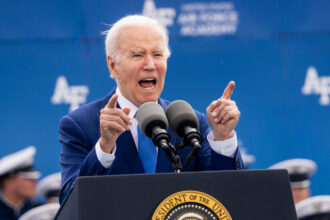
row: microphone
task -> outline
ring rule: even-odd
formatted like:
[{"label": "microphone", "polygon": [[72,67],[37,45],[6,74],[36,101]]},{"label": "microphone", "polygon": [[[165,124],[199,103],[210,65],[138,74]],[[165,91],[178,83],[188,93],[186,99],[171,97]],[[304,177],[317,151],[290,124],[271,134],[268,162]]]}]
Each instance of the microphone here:
[{"label": "microphone", "polygon": [[146,136],[152,139],[155,146],[161,147],[167,155],[171,160],[172,162],[176,162],[177,160],[173,147],[170,143],[170,137],[167,131],[168,127],[168,121],[166,117],[165,113],[162,107],[158,103],[152,102],[147,102],[140,106],[137,112],[136,117],[140,126],[142,133]]},{"label": "microphone", "polygon": [[196,115],[190,104],[182,100],[177,100],[169,104],[166,110],[166,115],[170,126],[174,133],[178,136],[184,139],[184,144],[192,146],[193,148],[187,158],[184,168],[188,165],[195,155],[197,154],[201,147],[200,142],[201,136],[198,130],[198,120]]}]

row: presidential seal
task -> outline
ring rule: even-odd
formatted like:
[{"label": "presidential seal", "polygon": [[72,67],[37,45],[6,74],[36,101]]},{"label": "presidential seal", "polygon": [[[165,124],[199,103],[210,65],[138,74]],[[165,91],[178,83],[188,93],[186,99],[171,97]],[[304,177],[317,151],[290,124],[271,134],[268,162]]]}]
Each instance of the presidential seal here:
[{"label": "presidential seal", "polygon": [[221,220],[232,220],[231,216],[224,206],[215,198],[205,193],[197,191],[182,191],[171,195],[164,200],[157,208],[152,216],[152,220]]}]

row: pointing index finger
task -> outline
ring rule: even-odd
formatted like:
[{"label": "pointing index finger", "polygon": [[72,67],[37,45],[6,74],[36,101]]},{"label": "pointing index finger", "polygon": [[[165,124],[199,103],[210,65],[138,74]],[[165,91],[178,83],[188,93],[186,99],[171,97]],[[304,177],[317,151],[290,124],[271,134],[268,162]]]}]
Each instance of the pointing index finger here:
[{"label": "pointing index finger", "polygon": [[118,94],[116,94],[112,96],[108,102],[107,105],[108,108],[116,108],[118,96]]},{"label": "pointing index finger", "polygon": [[229,100],[232,94],[235,87],[235,83],[234,81],[230,81],[223,93],[221,98],[226,99],[228,99]]}]

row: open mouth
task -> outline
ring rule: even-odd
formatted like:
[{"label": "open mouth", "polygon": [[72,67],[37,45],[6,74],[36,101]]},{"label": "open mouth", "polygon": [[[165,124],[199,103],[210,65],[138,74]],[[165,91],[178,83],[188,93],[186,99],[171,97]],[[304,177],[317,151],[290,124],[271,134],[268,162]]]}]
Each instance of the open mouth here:
[{"label": "open mouth", "polygon": [[148,89],[153,89],[155,87],[156,83],[156,79],[154,78],[147,78],[139,81],[139,85],[143,88]]}]

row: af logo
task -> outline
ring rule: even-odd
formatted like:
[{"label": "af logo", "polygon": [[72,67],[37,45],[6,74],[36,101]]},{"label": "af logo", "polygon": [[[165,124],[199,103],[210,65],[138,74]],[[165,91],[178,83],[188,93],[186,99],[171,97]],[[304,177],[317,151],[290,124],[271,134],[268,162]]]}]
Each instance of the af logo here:
[{"label": "af logo", "polygon": [[197,191],[182,191],[173,194],[168,197],[158,206],[153,215],[151,219],[154,220],[216,220],[232,220],[231,216],[224,206],[215,198],[205,193]]},{"label": "af logo", "polygon": [[319,101],[320,105],[330,105],[330,101],[329,97],[330,91],[330,76],[326,76],[320,77],[319,78],[318,73],[315,67],[312,66],[307,69],[307,71],[304,85],[302,89],[302,93],[305,95],[317,94],[321,95]]},{"label": "af logo", "polygon": [[59,76],[57,79],[53,96],[51,98],[51,103],[54,104],[70,104],[69,112],[70,110],[70,112],[76,109],[82,104],[86,103],[86,98],[89,93],[89,89],[87,86],[81,85],[69,86],[67,80],[65,76]]},{"label": "af logo", "polygon": [[165,27],[174,25],[173,24],[173,21],[176,14],[176,12],[174,8],[158,8],[157,10],[154,0],[145,0],[143,8],[142,14],[148,17],[154,18],[155,19],[161,24]]}]

